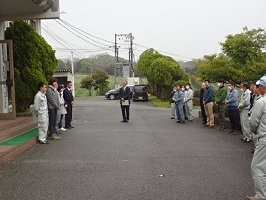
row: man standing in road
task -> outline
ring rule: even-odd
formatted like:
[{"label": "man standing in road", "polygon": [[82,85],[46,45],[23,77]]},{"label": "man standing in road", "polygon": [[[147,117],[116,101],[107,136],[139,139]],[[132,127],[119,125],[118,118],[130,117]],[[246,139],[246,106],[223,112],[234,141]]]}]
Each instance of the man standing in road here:
[{"label": "man standing in road", "polygon": [[51,78],[49,82],[49,84],[46,94],[48,105],[49,123],[49,129],[48,127],[49,132],[48,136],[53,139],[55,140],[59,140],[62,138],[58,137],[56,129],[56,125],[58,110],[60,110],[59,99],[59,97],[57,91],[58,84],[56,78]]},{"label": "man standing in road", "polygon": [[185,118],[183,106],[184,106],[184,93],[181,89],[182,86],[177,86],[177,90],[174,95],[173,98],[174,102],[175,100],[176,106],[176,110],[177,120],[176,124],[177,123],[185,124]]},{"label": "man standing in road", "polygon": [[130,108],[130,89],[131,88],[127,87],[127,83],[128,82],[124,81],[122,82],[122,86],[119,91],[120,98],[120,102],[122,114],[123,120],[120,122],[124,122],[128,123],[130,114],[129,112]]},{"label": "man standing in road", "polygon": [[186,86],[185,95],[184,93],[185,98],[184,96],[185,110],[186,116],[188,121],[191,122],[193,121],[193,89],[192,91],[190,83],[187,83]]},{"label": "man standing in road", "polygon": [[225,87],[224,86],[224,81],[225,80],[221,79],[219,80],[218,81],[218,87],[219,87],[216,94],[215,101],[218,106],[218,112],[219,122],[219,126],[217,130],[221,131],[226,130],[225,112],[225,102],[227,95],[227,91]]},{"label": "man standing in road", "polygon": [[207,117],[205,111],[203,101],[204,92],[206,88],[205,83],[203,82],[201,87],[200,94],[200,105],[201,109],[202,123],[204,125],[206,125],[207,121]]},{"label": "man standing in road", "polygon": [[171,93],[170,99],[171,109],[171,119],[175,119],[175,114],[176,116],[175,112],[176,113],[175,103],[173,99],[173,97],[176,91],[176,87],[173,87],[173,89]]},{"label": "man standing in road", "polygon": [[251,92],[250,93],[249,87],[247,82],[243,82],[242,84],[241,82],[241,89],[243,93],[242,93],[240,102],[238,108],[240,114],[240,118],[243,136],[245,137],[241,140],[244,142],[251,142],[252,138],[252,134],[249,128],[249,118],[248,113],[249,113]]},{"label": "man standing in road", "polygon": [[35,96],[34,100],[34,104],[35,114],[37,118],[38,122],[38,126],[39,134],[38,139],[39,137],[39,143],[42,144],[48,144],[47,140],[46,140],[48,128],[48,110],[47,99],[45,94],[47,87],[46,89],[46,84],[42,82],[40,82],[37,87],[38,91],[38,92]]},{"label": "man standing in road", "polygon": [[72,110],[74,102],[74,96],[73,98],[71,87],[72,89],[72,83],[71,81],[67,81],[66,86],[66,87],[63,92],[63,96],[65,101],[67,113],[65,116],[65,128],[68,129],[75,128],[71,125],[72,119]]},{"label": "man standing in road", "polygon": [[213,105],[213,88],[210,84],[210,81],[208,80],[206,80],[204,81],[206,88],[204,92],[203,101],[205,111],[207,118],[207,122],[205,126],[208,127],[214,127],[214,122]]},{"label": "man standing in road", "polygon": [[266,102],[266,76],[264,76],[260,79],[259,84],[260,84],[259,88],[261,95],[260,99],[256,101],[253,111],[251,115],[250,122],[249,121],[250,130],[255,133],[259,137],[253,157],[251,165],[252,179],[253,177],[254,184],[255,196],[253,197],[246,197],[250,200],[262,200],[266,199],[266,161],[265,157],[266,153]]},{"label": "man standing in road", "polygon": [[229,133],[233,133],[235,135],[239,135],[240,133],[240,119],[238,109],[238,101],[239,97],[238,96],[238,92],[235,88],[235,83],[232,81],[230,81],[228,87],[230,91],[229,92],[226,99],[226,106],[228,107],[229,113],[229,117],[231,125],[231,129],[229,132]]}]

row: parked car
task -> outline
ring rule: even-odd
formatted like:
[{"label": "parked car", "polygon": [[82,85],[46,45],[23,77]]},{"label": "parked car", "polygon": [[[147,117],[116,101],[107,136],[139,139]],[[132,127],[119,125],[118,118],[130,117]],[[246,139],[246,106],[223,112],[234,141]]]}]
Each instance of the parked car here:
[{"label": "parked car", "polygon": [[135,85],[133,88],[132,93],[132,97],[133,101],[139,100],[148,101],[148,91],[146,85]]},{"label": "parked car", "polygon": [[[116,99],[120,99],[119,92],[119,91],[121,87],[118,87],[118,88],[110,90],[105,94],[105,98],[108,99],[114,100]],[[126,86],[130,88],[130,98],[132,98],[132,93],[133,85],[128,85]]]}]

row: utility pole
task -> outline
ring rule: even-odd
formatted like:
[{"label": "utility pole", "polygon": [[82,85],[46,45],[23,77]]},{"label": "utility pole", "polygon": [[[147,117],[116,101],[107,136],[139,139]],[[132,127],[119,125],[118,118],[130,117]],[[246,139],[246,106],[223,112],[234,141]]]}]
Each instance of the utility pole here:
[{"label": "utility pole", "polygon": [[128,64],[129,68],[129,75],[130,77],[134,77],[134,73],[133,58],[133,44],[134,36],[133,38],[132,33],[128,33],[130,34],[115,34],[115,53],[116,63],[114,72],[115,74],[115,85],[116,83],[116,78],[119,71],[120,74],[121,69],[120,69],[123,65],[119,62],[118,49],[119,49],[117,45],[117,38],[121,39],[119,38],[125,39],[125,42],[129,42],[129,60]]},{"label": "utility pole", "polygon": [[73,92],[73,96],[75,96],[75,90],[74,77],[74,69],[73,56],[73,52],[71,52],[71,63],[72,77],[72,84]]}]

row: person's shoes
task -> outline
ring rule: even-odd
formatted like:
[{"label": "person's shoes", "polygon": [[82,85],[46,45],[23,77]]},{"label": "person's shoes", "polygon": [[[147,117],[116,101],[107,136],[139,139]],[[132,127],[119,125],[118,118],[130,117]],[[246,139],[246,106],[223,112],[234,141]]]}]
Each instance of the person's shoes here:
[{"label": "person's shoes", "polygon": [[121,122],[124,123],[122,122],[126,122],[126,120],[122,120]]},{"label": "person's shoes", "polygon": [[175,117],[171,117],[171,119],[175,119]]},{"label": "person's shoes", "polygon": [[229,130],[228,133],[235,133],[235,130]]},{"label": "person's shoes", "polygon": [[71,125],[70,126],[72,128],[76,128]]},{"label": "person's shoes", "polygon": [[259,200],[254,196],[255,197],[251,197],[247,196],[247,200]]},{"label": "person's shoes", "polygon": [[66,129],[62,127],[60,130],[62,131],[66,131]]},{"label": "person's shoes", "polygon": [[180,123],[182,122],[178,120],[177,122],[176,120],[176,123]]},{"label": "person's shoes", "polygon": [[49,144],[49,142],[47,140],[43,141],[39,140],[39,144]]},{"label": "person's shoes", "polygon": [[244,141],[248,138],[244,137],[240,139],[242,140],[240,141]]},{"label": "person's shoes", "polygon": [[208,127],[210,125],[206,124],[205,123],[204,127]]},{"label": "person's shoes", "polygon": [[246,143],[252,142],[253,141],[247,138],[244,140],[242,141]]},{"label": "person's shoes", "polygon": [[240,131],[237,131],[233,132],[233,135],[240,135],[242,133]]},{"label": "person's shoes", "polygon": [[69,126],[65,126],[65,129],[71,129],[71,127]]},{"label": "person's shoes", "polygon": [[52,137],[53,140],[60,140],[62,138],[56,135],[58,134],[53,134]]},{"label": "person's shoes", "polygon": [[125,123],[128,123],[130,121],[126,120]]},{"label": "person's shoes", "polygon": [[211,128],[214,128],[214,125],[210,125],[207,127]]},{"label": "person's shoes", "polygon": [[57,132],[57,134],[61,134],[63,131],[59,129]]},{"label": "person's shoes", "polygon": [[224,130],[225,132],[227,129],[225,126],[221,128]]},{"label": "person's shoes", "polygon": [[185,124],[185,121],[181,121],[180,124]]}]

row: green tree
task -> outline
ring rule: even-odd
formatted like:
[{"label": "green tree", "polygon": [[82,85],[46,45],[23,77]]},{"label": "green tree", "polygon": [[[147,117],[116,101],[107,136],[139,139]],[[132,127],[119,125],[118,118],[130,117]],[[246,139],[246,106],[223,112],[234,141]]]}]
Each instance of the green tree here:
[{"label": "green tree", "polygon": [[169,94],[171,90],[171,88],[174,82],[178,80],[184,80],[188,82],[189,80],[189,75],[183,71],[180,66],[178,62],[177,62],[172,58],[168,56],[165,56],[156,51],[152,49],[149,49],[145,51],[141,55],[138,62],[138,73],[142,74],[146,76],[148,81],[151,86],[152,91],[151,93],[162,99],[168,99]]},{"label": "green tree", "polygon": [[107,81],[109,77],[108,76],[106,72],[102,69],[98,67],[98,68],[95,69],[92,75],[92,78],[94,82],[93,85],[95,90],[97,90],[99,95],[104,95],[108,89],[108,84],[109,82]]},{"label": "green tree", "polygon": [[42,81],[46,82],[51,78],[55,71],[57,66],[57,61],[54,50],[52,50],[51,46],[46,42],[44,38],[34,31],[33,28],[24,21],[14,21],[16,22],[10,23],[10,27],[7,28],[5,32],[5,39],[12,39],[13,43],[14,55],[14,65],[16,92],[16,110],[19,112],[26,111],[33,102],[36,91],[36,87],[38,82]]},{"label": "green tree", "polygon": [[83,88],[88,89],[89,93],[89,96],[91,96],[91,90],[93,86],[94,81],[93,80],[91,75],[84,77],[81,81],[81,88]]},{"label": "green tree", "polygon": [[201,79],[209,79],[213,81],[217,81],[220,77],[226,80],[232,80],[238,83],[242,81],[248,81],[250,82],[258,79],[265,74],[266,68],[266,55],[265,51],[266,45],[266,33],[264,29],[255,29],[249,30],[246,28],[244,28],[242,33],[237,34],[233,35],[228,35],[225,42],[221,43],[222,49],[222,53],[218,55],[206,55],[203,59],[199,59],[197,63],[200,68],[196,71],[196,75]]}]

